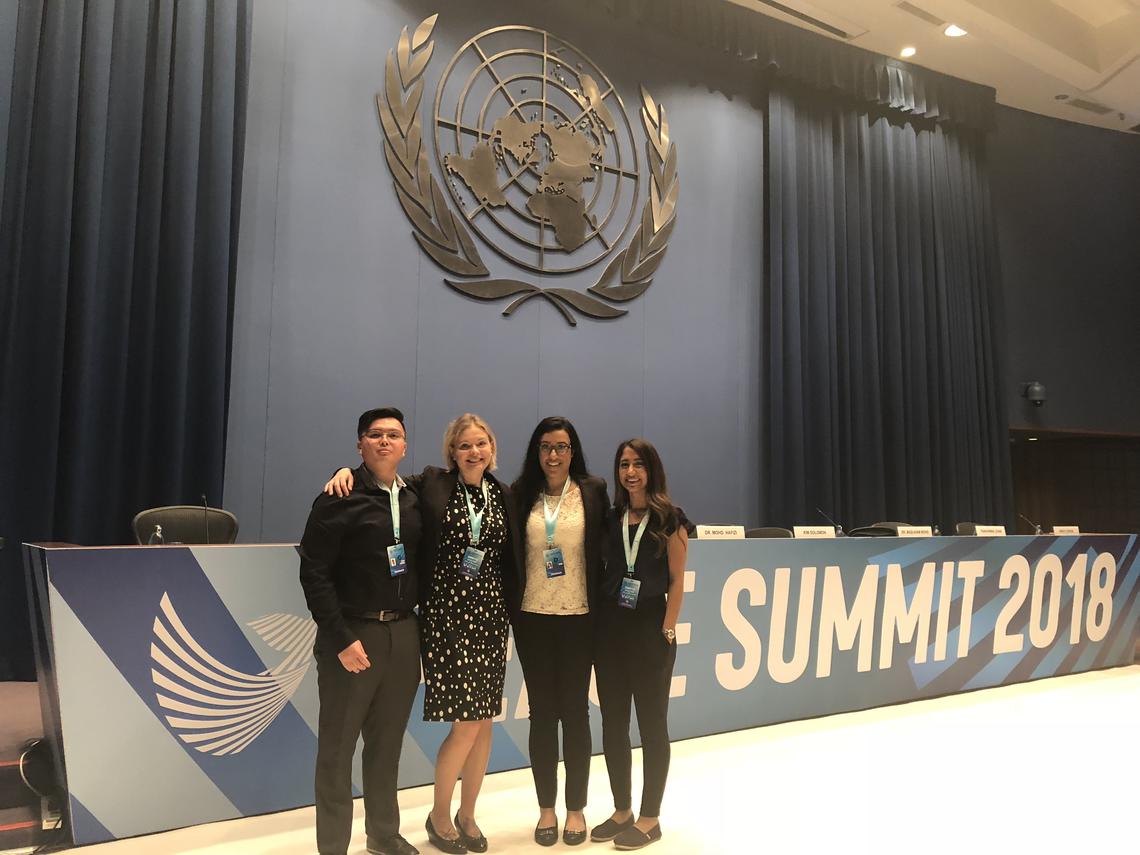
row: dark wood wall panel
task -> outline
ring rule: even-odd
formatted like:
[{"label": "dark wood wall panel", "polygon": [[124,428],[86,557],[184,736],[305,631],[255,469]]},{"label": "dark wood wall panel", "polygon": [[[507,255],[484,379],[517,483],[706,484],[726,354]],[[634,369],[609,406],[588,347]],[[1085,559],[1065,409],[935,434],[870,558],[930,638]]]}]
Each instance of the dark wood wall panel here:
[{"label": "dark wood wall panel", "polygon": [[[1038,441],[1029,441],[1027,434],[1015,432],[1012,436],[1011,452],[1015,507],[1017,512],[1042,525],[1047,533],[1053,524],[1076,524],[1085,532],[1140,532],[1140,437],[1130,438],[1077,435],[1055,436],[1039,435]],[[1018,518],[1017,531],[1027,533],[1031,531],[1027,523]]]}]

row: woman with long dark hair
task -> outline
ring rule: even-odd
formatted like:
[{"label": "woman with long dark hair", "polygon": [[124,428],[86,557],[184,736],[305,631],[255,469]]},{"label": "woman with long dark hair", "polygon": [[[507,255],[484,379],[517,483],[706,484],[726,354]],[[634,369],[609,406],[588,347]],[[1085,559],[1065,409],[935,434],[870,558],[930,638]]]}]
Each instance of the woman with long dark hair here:
[{"label": "woman with long dark hair", "polygon": [[526,682],[530,711],[529,751],[540,813],[533,837],[542,846],[553,846],[559,837],[555,805],[557,793],[558,727],[562,726],[562,751],[566,767],[564,842],[573,846],[586,841],[585,807],[592,745],[588,716],[588,694],[592,662],[594,615],[602,569],[603,532],[608,501],[605,480],[590,475],[576,429],[566,417],[545,417],[533,430],[518,479],[511,485],[522,535],[518,565],[519,574],[511,607],[515,641]]},{"label": "woman with long dark hair", "polygon": [[[683,515],[672,503],[667,490],[665,472],[656,449],[645,439],[628,439],[619,444],[614,461],[615,497],[606,534],[605,564],[596,624],[595,671],[603,724],[603,746],[615,807],[611,817],[591,830],[592,841],[613,841],[618,849],[637,849],[661,838],[659,815],[670,759],[670,746],[667,725],[668,698],[676,652],[676,624],[681,610],[688,536]],[[635,819],[631,806],[631,756],[630,727],[631,701],[636,710],[643,752],[644,784],[639,816]]]}]

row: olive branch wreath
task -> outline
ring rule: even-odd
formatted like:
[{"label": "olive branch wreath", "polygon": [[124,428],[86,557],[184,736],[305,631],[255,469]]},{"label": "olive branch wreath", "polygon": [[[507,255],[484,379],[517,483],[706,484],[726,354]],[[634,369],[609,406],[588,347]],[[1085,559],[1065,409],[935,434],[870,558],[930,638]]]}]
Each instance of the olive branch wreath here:
[{"label": "olive branch wreath", "polygon": [[[490,275],[465,224],[448,205],[428,165],[420,109],[424,85],[423,75],[435,49],[431,36],[438,14],[422,20],[410,37],[406,26],[402,29],[395,53],[388,51],[383,91],[375,96],[384,137],[384,153],[402,209],[414,228],[413,235],[422,250],[446,270],[458,276],[477,277]],[[612,319],[627,314],[626,309],[608,304],[629,302],[645,293],[663,259],[676,219],[676,204],[679,191],[676,146],[670,139],[665,109],[641,86],[641,116],[647,136],[647,157],[651,172],[650,191],[642,210],[641,222],[626,248],[617,253],[587,293],[560,287],[545,288],[520,280],[501,278],[475,281],[443,279],[448,286],[468,296],[487,301],[516,297],[501,313],[508,317],[529,298],[543,297],[556,307],[571,326],[578,324],[570,309],[596,319]]]}]

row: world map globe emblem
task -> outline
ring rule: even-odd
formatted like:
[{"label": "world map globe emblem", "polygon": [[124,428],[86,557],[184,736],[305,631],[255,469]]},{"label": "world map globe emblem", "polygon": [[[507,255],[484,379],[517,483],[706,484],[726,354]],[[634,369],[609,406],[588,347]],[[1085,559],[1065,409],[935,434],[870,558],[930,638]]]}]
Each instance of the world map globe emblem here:
[{"label": "world map globe emblem", "polygon": [[525,26],[506,26],[487,30],[469,39],[452,57],[437,86],[433,117],[435,145],[440,170],[461,216],[497,254],[526,269],[547,275],[583,270],[604,258],[622,241],[635,217],[641,182],[634,132],[619,94],[602,70],[573,45],[544,31]]},{"label": "world map globe emblem", "polygon": [[[468,298],[486,302],[508,301],[500,313],[507,318],[533,299],[553,306],[572,327],[581,316],[605,322],[628,315],[628,305],[646,293],[663,262],[676,222],[680,184],[676,143],[672,140],[665,107],[641,84],[636,114],[644,134],[644,173],[639,165],[634,129],[617,90],[602,70],[573,45],[542,30],[520,25],[489,29],[467,40],[450,59],[435,88],[434,106],[424,106],[427,73],[437,45],[433,35],[439,15],[431,15],[411,30],[405,25],[384,63],[383,89],[375,95],[385,158],[396,197],[420,249],[445,271],[444,284]],[[472,235],[514,266],[543,276],[493,275]],[[586,269],[606,258],[585,284],[549,278]],[[437,164],[428,164],[433,136]]]}]

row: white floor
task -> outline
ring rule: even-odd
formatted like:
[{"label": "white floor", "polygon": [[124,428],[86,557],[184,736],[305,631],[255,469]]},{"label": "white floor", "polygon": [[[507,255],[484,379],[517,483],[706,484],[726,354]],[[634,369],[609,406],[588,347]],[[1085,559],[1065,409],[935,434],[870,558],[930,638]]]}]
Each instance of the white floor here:
[{"label": "white floor", "polygon": [[[1140,766],[1140,665],[809,721],[780,725],[676,743],[662,817],[663,839],[648,851],[654,853],[969,853],[1140,853],[1138,770]],[[314,852],[312,808],[85,847],[84,855],[296,855]],[[489,776],[480,801],[479,821],[494,853],[567,852],[561,843],[552,851],[538,846],[530,839],[537,815],[529,769]],[[435,852],[422,829],[432,793],[427,787],[401,792],[405,836],[425,853]],[[586,818],[592,825],[608,817],[610,804],[604,761],[595,757]],[[358,800],[352,852],[365,853],[363,820]],[[576,851],[613,851],[610,844],[586,844]],[[635,805],[641,758],[635,751]]]}]

